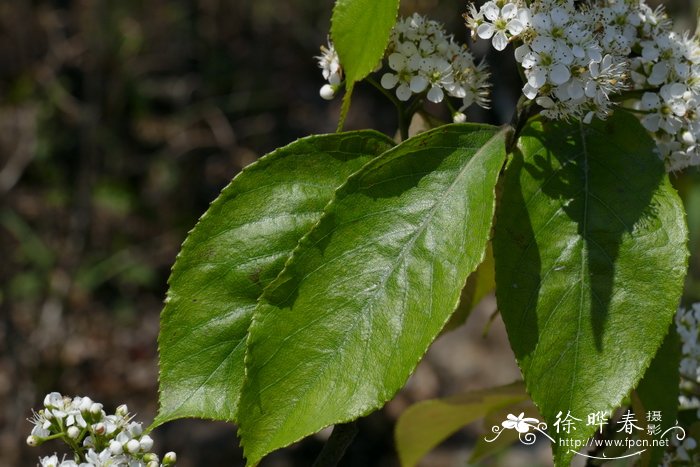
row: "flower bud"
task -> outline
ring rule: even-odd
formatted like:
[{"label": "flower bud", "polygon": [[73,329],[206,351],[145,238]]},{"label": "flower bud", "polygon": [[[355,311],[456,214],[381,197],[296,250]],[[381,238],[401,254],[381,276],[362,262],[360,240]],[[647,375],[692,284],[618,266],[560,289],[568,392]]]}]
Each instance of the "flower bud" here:
[{"label": "flower bud", "polygon": [[332,100],[335,96],[335,90],[333,86],[329,84],[325,84],[325,85],[321,87],[319,93],[322,98],[326,100]]},{"label": "flower bud", "polygon": [[106,430],[104,423],[99,423],[92,425],[93,431],[96,435],[100,436],[105,434]]},{"label": "flower bud", "polygon": [[80,411],[84,413],[89,411],[93,403],[93,401],[88,397],[83,397],[80,401],[80,403],[78,407]]},{"label": "flower bud", "polygon": [[126,450],[130,453],[134,454],[138,452],[140,448],[140,444],[138,440],[134,439],[131,439],[126,445]]},{"label": "flower bud", "polygon": [[128,408],[126,404],[121,404],[116,408],[115,413],[117,416],[124,417],[128,416],[129,412],[128,413]]},{"label": "flower bud", "polygon": [[34,447],[40,445],[42,441],[41,438],[38,437],[34,435],[30,435],[26,440],[27,445]]},{"label": "flower bud", "polygon": [[455,112],[452,117],[454,123],[462,123],[466,122],[466,116],[464,113],[460,112]]},{"label": "flower bud", "polygon": [[150,450],[153,446],[153,441],[151,437],[147,435],[144,435],[139,441],[141,449],[144,451],[150,451]]},{"label": "flower bud", "polygon": [[67,436],[72,439],[76,439],[80,434],[80,430],[77,426],[72,426],[67,429]]},{"label": "flower bud", "polygon": [[97,415],[101,415],[102,411],[102,404],[98,403],[92,403],[89,410],[91,414],[97,416]]},{"label": "flower bud", "polygon": [[158,455],[154,453],[148,453],[143,456],[143,460],[146,462],[158,462],[159,460]]},{"label": "flower bud", "polygon": [[159,465],[158,461],[151,461],[146,464],[146,467],[159,467]]},{"label": "flower bud", "polygon": [[168,465],[175,464],[177,461],[177,457],[175,452],[171,451],[165,454],[163,458],[163,463],[164,465]]},{"label": "flower bud", "polygon": [[121,455],[123,452],[123,447],[121,443],[115,440],[111,440],[109,444],[109,449],[112,454],[116,456]]}]

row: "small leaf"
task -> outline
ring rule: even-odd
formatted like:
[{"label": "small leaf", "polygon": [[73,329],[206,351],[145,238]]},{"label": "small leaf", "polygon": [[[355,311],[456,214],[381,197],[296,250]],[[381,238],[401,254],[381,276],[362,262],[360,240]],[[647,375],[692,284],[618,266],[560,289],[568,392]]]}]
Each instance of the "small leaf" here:
[{"label": "small leaf", "polygon": [[246,456],[252,465],[273,450],[285,446],[332,424],[347,422],[378,409],[400,389],[454,309],[467,276],[481,262],[491,226],[495,200],[494,187],[505,156],[505,132],[486,125],[448,125],[411,138],[365,166],[342,186],[314,229],[304,237],[280,276],[266,289],[258,305],[248,341],[246,375],[240,406],[240,433]]},{"label": "small leaf", "polygon": [[[673,324],[671,329],[632,397],[633,405],[641,427],[645,430],[640,434],[641,439],[646,439],[650,447],[645,450],[640,459],[640,466],[645,467],[655,467],[659,465],[666,448],[662,446],[653,446],[652,440],[661,439],[658,433],[652,436],[649,432],[650,425],[660,433],[675,425],[678,409],[678,402],[680,377],[679,370],[681,355],[680,338]],[[655,415],[659,415],[659,420],[655,420]],[[673,435],[669,434],[669,439]]]},{"label": "small leaf", "polygon": [[402,467],[413,467],[430,451],[461,428],[475,421],[484,417],[491,412],[506,407],[510,407],[529,398],[521,381],[512,384],[500,387],[474,391],[441,399],[428,400],[414,404],[405,411],[398,420],[395,431],[396,447]]},{"label": "small leaf", "polygon": [[[497,217],[494,240],[498,304],[530,395],[551,428],[560,410],[563,418],[569,413],[580,420],[569,433],[549,433],[556,438],[585,441],[596,429],[585,422],[588,414],[602,411],[609,415],[639,382],[666,334],[680,299],[687,264],[686,231],[683,208],[655,152],[655,145],[636,118],[619,110],[608,120],[587,126],[535,119],[526,124],[504,178],[503,193]],[[558,444],[554,445],[556,465],[567,465],[575,452]]]},{"label": "small leaf", "polygon": [[351,101],[354,83],[363,79],[377,66],[383,56],[398,13],[399,0],[336,0],[331,22],[331,37],[343,68],[346,82],[346,92],[343,98],[338,128],[342,129]]},{"label": "small leaf", "polygon": [[188,236],[173,268],[165,307],[161,316],[160,349],[160,410],[154,426],[181,417],[198,417],[222,420],[234,420],[244,373],[244,355],[247,332],[257,300],[263,289],[280,271],[299,239],[317,222],[334,191],[346,178],[374,156],[391,147],[391,140],[376,132],[360,131],[348,133],[308,137],[297,141],[266,156],[242,171],[221,193]]},{"label": "small leaf", "polygon": [[353,83],[364,78],[372,71],[382,58],[398,13],[399,0],[337,0],[333,12],[331,23],[331,37],[340,59],[347,82]]}]

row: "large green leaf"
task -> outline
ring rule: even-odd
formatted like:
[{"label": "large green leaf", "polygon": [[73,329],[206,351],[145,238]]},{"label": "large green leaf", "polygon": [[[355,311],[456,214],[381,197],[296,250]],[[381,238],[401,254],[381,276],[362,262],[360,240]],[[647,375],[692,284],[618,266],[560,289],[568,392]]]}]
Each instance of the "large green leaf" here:
[{"label": "large green leaf", "polygon": [[333,11],[331,29],[331,37],[337,51],[347,81],[351,84],[362,79],[372,71],[382,58],[398,13],[399,0],[337,0]]},{"label": "large green leaf", "polygon": [[154,426],[176,418],[197,417],[225,420],[234,420],[244,373],[243,362],[247,332],[257,300],[263,289],[283,268],[284,263],[299,240],[317,221],[336,188],[351,174],[372,158],[391,147],[392,141],[377,132],[360,131],[347,133],[308,137],[297,141],[264,157],[241,172],[221,193],[188,236],[173,268],[165,307],[161,316],[160,349],[160,410]]},{"label": "large green leaf", "polygon": [[[682,205],[654,151],[655,145],[636,118],[618,110],[610,120],[586,126],[576,123],[548,122],[534,118],[524,129],[506,173],[495,230],[494,245],[498,303],[529,392],[556,438],[586,440],[596,428],[586,425],[587,415],[600,411],[610,413],[637,384],[663,340],[680,299],[687,261],[686,230]],[[557,433],[553,425],[559,412],[582,419],[570,433]],[[567,465],[574,451],[554,445],[557,465]]]},{"label": "large green leaf", "polygon": [[[528,399],[522,381],[505,386],[474,391],[445,398],[424,401],[413,405],[402,414],[397,423],[395,431],[396,447],[402,466],[407,467],[415,466],[423,456],[461,428],[493,412],[507,407],[511,407]],[[504,439],[509,435],[505,434]]]},{"label": "large green leaf", "polygon": [[486,125],[447,125],[412,138],[367,164],[341,187],[320,221],[300,243],[280,276],[266,289],[260,300],[250,332],[246,357],[246,375],[239,414],[240,434],[247,459],[254,465],[268,452],[289,444],[330,425],[350,421],[381,407],[405,382],[454,309],[467,276],[482,261],[494,210],[494,187],[505,156],[505,132]]}]

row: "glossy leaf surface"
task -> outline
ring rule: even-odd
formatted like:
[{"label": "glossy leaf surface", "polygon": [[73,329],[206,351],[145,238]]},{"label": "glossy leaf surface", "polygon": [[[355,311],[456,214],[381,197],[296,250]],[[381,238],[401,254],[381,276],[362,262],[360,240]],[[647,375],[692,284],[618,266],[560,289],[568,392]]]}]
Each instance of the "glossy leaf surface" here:
[{"label": "glossy leaf surface", "polygon": [[264,455],[333,424],[347,422],[379,408],[399,390],[455,308],[467,277],[483,259],[495,205],[494,187],[505,156],[505,132],[486,125],[447,125],[413,137],[366,165],[340,188],[318,224],[301,242],[279,277],[266,289],[257,308],[248,343],[246,374],[239,417],[242,442],[248,462],[257,463]]},{"label": "glossy leaf surface", "polygon": [[198,417],[231,421],[235,418],[244,372],[245,341],[256,303],[264,287],[277,276],[299,239],[317,222],[335,190],[348,176],[374,157],[392,146],[391,140],[377,132],[359,131],[340,134],[314,136],[299,140],[262,158],[242,171],[221,193],[188,236],[173,268],[165,307],[162,313],[159,341],[160,359],[160,412],[153,426],[181,417]]},{"label": "glossy leaf surface", "polygon": [[[586,125],[534,119],[527,124],[518,143],[518,148],[506,171],[501,202],[497,217],[494,242],[498,304],[529,392],[556,438],[586,440],[596,428],[586,424],[587,414],[613,411],[638,383],[663,340],[680,299],[687,262],[686,230],[681,203],[654,151],[655,145],[636,118],[619,110],[609,120]],[[554,446],[557,465],[567,465],[574,454],[573,449]],[[570,413],[576,429],[558,433],[554,424],[560,411],[562,420]]]}]

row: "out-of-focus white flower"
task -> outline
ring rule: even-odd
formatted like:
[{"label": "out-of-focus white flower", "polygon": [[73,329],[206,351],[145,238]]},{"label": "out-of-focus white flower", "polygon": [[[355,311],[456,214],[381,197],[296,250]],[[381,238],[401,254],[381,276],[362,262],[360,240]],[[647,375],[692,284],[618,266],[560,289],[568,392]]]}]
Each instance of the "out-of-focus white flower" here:
[{"label": "out-of-focus white flower", "polygon": [[322,86],[319,93],[322,98],[329,100],[335,96],[342,82],[342,69],[339,57],[331,41],[328,39],[328,46],[320,46],[321,55],[315,57],[321,70],[323,78],[329,82]]},{"label": "out-of-focus white flower", "polygon": [[[134,421],[128,411],[126,405],[119,406],[114,414],[108,415],[104,412],[102,404],[96,403],[86,397],[71,398],[55,393],[49,393],[45,399],[45,407],[37,412],[33,412],[33,417],[29,420],[33,424],[32,433],[27,439],[27,444],[31,446],[39,445],[48,438],[62,439],[73,449],[75,458],[84,461],[79,464],[72,460],[59,460],[57,455],[39,458],[40,466],[49,465],[59,467],[84,467],[107,466],[142,467],[149,465],[158,465],[158,456],[150,451],[153,446],[153,439],[148,435],[144,435],[142,424]],[[174,461],[162,465],[172,465]]]}]

